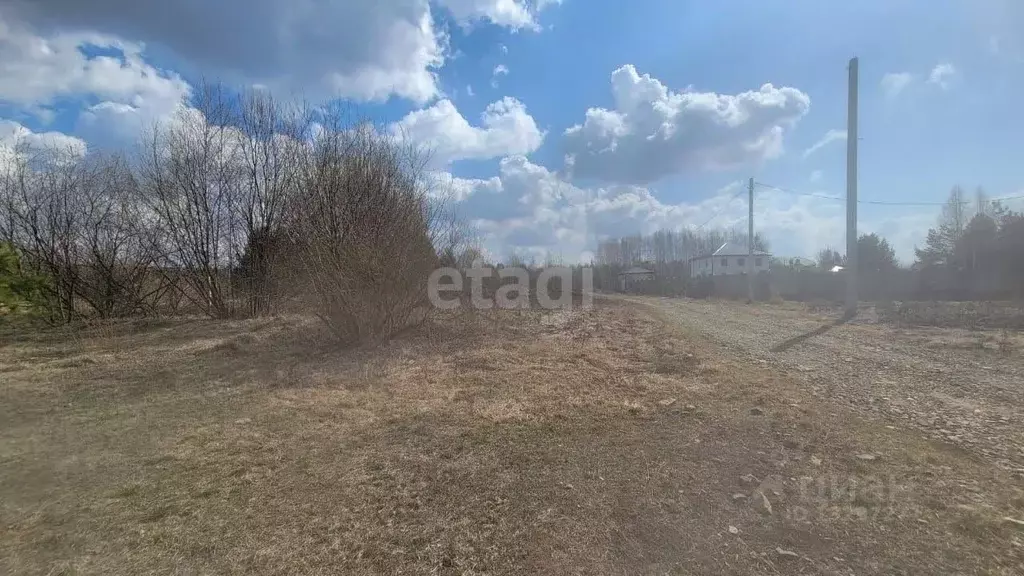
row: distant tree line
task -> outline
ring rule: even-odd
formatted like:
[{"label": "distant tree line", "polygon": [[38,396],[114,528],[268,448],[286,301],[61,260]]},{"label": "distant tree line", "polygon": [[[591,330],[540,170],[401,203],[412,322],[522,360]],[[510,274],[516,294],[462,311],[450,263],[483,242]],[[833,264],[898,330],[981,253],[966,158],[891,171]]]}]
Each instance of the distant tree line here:
[{"label": "distant tree line", "polygon": [[[894,250],[888,241],[875,233],[859,235],[857,244],[858,254],[857,273],[862,274],[884,274],[898,269],[899,265]],[[826,247],[818,252],[817,257],[818,266],[825,270],[832,270],[837,266],[845,268],[847,264],[847,258],[832,247]]]},{"label": "distant tree line", "polygon": [[[644,264],[658,264],[687,262],[693,257],[709,255],[727,242],[732,242],[743,246],[747,246],[747,234],[734,230],[709,229],[703,230],[660,230],[648,235],[635,235],[601,241],[598,245],[595,263],[599,265],[611,265],[628,266]],[[754,234],[753,249],[767,252],[769,246],[766,238],[758,233]]]},{"label": "distant tree line", "polygon": [[[892,248],[885,239],[875,234],[862,235],[858,240],[858,274],[879,278],[903,273],[912,275],[914,297],[926,299],[969,299],[1018,298],[1024,295],[1024,215],[1011,210],[997,201],[989,200],[980,189],[969,200],[961,187],[954,187],[943,207],[936,226],[928,231],[925,247],[915,248],[915,263],[901,271]],[[837,266],[846,266],[846,257],[830,246],[817,253],[818,266],[827,270]]]},{"label": "distant tree line", "polygon": [[[889,241],[876,233],[859,235],[857,270],[849,271],[845,254],[832,247],[822,248],[816,255],[816,266],[808,266],[803,259],[773,259],[775,274],[799,273],[800,282],[817,285],[815,289],[797,291],[819,297],[838,296],[842,284],[825,278],[838,266],[843,273],[855,273],[862,277],[862,293],[866,298],[889,299],[988,299],[1024,297],[1024,214],[1012,210],[997,201],[990,201],[980,189],[970,199],[960,187],[953,187],[934,228],[929,229],[925,245],[915,250],[916,261],[909,266],[901,266]],[[708,255],[727,241],[746,246],[746,235],[738,231],[714,230],[664,230],[648,235],[636,235],[602,241],[598,246],[595,275],[601,288],[613,289],[616,285],[616,275],[624,268],[635,265],[651,267],[669,280],[659,279],[658,284],[674,284],[670,289],[658,288],[662,292],[684,292],[688,284],[681,279],[689,275],[688,261],[693,257]],[[768,251],[768,242],[759,234],[754,237],[754,249]]]},{"label": "distant tree line", "polygon": [[951,192],[936,227],[929,230],[925,246],[916,250],[917,261],[913,266],[922,272],[922,289],[943,297],[960,299],[979,297],[1024,297],[1024,214],[1009,209],[997,201],[988,201],[980,191],[972,202],[967,200],[961,188],[955,187]]},{"label": "distant tree line", "polygon": [[[603,240],[598,245],[594,265],[594,286],[603,290],[617,290],[619,286],[618,274],[631,266],[640,266],[648,268],[655,272],[655,280],[643,285],[642,289],[648,292],[667,295],[681,295],[688,292],[693,286],[690,276],[689,262],[691,258],[711,254],[728,241],[743,246],[747,246],[747,234],[736,230],[710,229],[684,229],[680,230],[660,230],[648,235],[641,234]],[[753,242],[754,249],[768,252],[770,247],[767,240],[762,234],[755,234]]]},{"label": "distant tree line", "polygon": [[[915,261],[908,267],[901,267],[895,257],[895,253],[888,241],[874,233],[859,236],[857,273],[881,284],[872,288],[882,290],[882,296],[886,296],[886,281],[901,277],[909,280],[900,283],[901,289],[888,291],[890,296],[952,300],[1018,298],[1024,296],[1024,214],[1012,210],[997,201],[992,201],[979,189],[970,200],[961,187],[953,187],[935,226],[928,231],[925,245],[915,249]],[[830,246],[817,253],[818,266],[824,270],[847,265],[845,256]]]}]

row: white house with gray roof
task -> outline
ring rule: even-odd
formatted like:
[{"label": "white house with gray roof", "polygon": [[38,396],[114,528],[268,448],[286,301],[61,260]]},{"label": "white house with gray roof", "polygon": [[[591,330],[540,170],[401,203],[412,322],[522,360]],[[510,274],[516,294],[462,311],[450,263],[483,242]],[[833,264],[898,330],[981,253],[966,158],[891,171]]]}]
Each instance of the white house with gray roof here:
[{"label": "white house with gray roof", "polygon": [[[747,272],[747,260],[749,256],[747,246],[731,242],[727,242],[710,255],[695,257],[690,260],[690,273],[692,277],[707,276],[713,276],[742,274]],[[770,253],[754,249],[752,266],[754,274],[770,270]]]}]

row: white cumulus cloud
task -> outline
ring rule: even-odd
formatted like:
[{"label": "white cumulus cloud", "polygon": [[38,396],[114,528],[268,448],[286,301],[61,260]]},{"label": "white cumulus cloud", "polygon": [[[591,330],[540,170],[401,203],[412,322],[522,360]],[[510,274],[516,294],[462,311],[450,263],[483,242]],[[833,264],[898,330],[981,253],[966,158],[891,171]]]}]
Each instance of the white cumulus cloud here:
[{"label": "white cumulus cloud", "polygon": [[565,134],[567,165],[576,177],[621,183],[645,184],[680,171],[728,168],[775,157],[781,154],[783,134],[809,110],[810,98],[798,89],[765,84],[760,89],[733,95],[694,91],[672,92],[658,80],[646,74],[641,76],[631,64],[613,71],[611,78],[615,109],[593,108],[588,110],[583,124],[570,127]]},{"label": "white cumulus cloud", "polygon": [[0,119],[0,174],[9,167],[11,162],[19,158],[25,158],[39,152],[51,152],[63,157],[73,157],[84,156],[88,150],[86,142],[78,138],[59,132],[52,131],[39,133],[34,132],[17,122],[9,120]]},{"label": "white cumulus cloud", "polygon": [[87,149],[86,143],[81,139],[59,132],[52,131],[40,133],[36,133],[16,122],[8,120],[0,120],[0,146],[15,148],[21,146],[31,150],[42,150],[46,149],[65,150],[77,155],[84,155]]},{"label": "white cumulus cloud", "polygon": [[440,4],[449,10],[456,20],[464,24],[469,24],[475,21],[488,20],[498,25],[505,26],[515,29],[524,28],[538,30],[536,15],[549,3],[542,0],[538,2],[530,2],[522,0],[439,0]]},{"label": "white cumulus cloud", "polygon": [[391,132],[397,136],[422,146],[431,156],[432,163],[437,166],[443,166],[457,160],[494,158],[509,155],[519,155],[532,153],[540,146],[545,136],[522,103],[514,98],[507,97],[489,105],[480,117],[480,126],[473,126],[461,114],[450,100],[442,100],[427,108],[411,112],[403,118],[390,126]]},{"label": "white cumulus cloud", "polygon": [[486,179],[478,179],[457,177],[448,172],[440,171],[431,171],[425,175],[427,190],[430,197],[452,202],[461,202],[478,192],[498,193],[502,191],[503,185],[501,179],[496,176]]},{"label": "white cumulus cloud", "polygon": [[4,0],[4,19],[23,21],[43,30],[72,34],[92,34],[150,42],[166,48],[198,74],[240,85],[262,84],[276,91],[299,92],[315,101],[335,97],[380,101],[395,95],[423,104],[439,95],[437,73],[448,57],[448,35],[438,23],[444,11],[464,26],[483,21],[507,28],[539,30],[538,15],[548,2],[536,0],[368,0],[176,0],[172,2],[141,2],[137,0]]},{"label": "white cumulus cloud", "polygon": [[[4,20],[0,16],[0,101],[34,112],[47,111],[60,99],[87,95],[99,101],[94,107],[97,113],[102,115],[109,110],[131,111],[140,122],[160,119],[173,113],[190,92],[190,87],[180,76],[157,69],[143,61],[141,45],[126,42],[114,37],[90,33],[72,33],[58,32],[42,36],[25,25]],[[86,56],[82,50],[87,47],[102,48],[119,55]]]},{"label": "white cumulus cloud", "polygon": [[[660,199],[654,189],[644,186],[625,184],[585,187],[566,181],[556,173],[519,156],[502,158],[497,177],[463,182],[469,189],[462,198],[486,198],[487,205],[500,204],[489,213],[468,213],[489,253],[500,255],[515,253],[542,259],[549,254],[558,254],[568,262],[576,262],[595,250],[599,241],[635,234],[649,234],[658,230],[690,228],[705,224],[710,228],[746,230],[748,208],[744,182],[735,181],[692,200],[669,202]],[[777,190],[759,188],[755,195],[755,228],[768,238],[778,255],[811,257],[822,247],[843,245],[845,231],[845,204],[824,198],[788,194]],[[908,263],[913,260],[913,246],[922,242],[929,226],[934,225],[935,214],[911,209],[901,212],[888,209],[863,215],[860,226],[861,233],[878,232],[890,240],[902,260]]]}]

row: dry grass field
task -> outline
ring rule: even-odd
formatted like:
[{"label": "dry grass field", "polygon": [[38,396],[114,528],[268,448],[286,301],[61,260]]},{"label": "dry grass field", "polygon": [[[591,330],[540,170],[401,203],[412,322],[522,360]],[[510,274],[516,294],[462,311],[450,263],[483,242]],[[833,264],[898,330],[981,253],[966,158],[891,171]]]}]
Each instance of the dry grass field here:
[{"label": "dry grass field", "polygon": [[595,309],[569,312],[515,311],[464,314],[435,321],[379,350],[339,350],[330,345],[312,319],[295,316],[253,321],[187,321],[112,324],[69,335],[57,331],[5,332],[0,340],[0,573],[7,574],[859,574],[1024,574],[1024,482],[1012,468],[891,418],[871,416],[809,384],[798,370],[734,353],[681,319],[692,311],[655,303],[599,300]]}]

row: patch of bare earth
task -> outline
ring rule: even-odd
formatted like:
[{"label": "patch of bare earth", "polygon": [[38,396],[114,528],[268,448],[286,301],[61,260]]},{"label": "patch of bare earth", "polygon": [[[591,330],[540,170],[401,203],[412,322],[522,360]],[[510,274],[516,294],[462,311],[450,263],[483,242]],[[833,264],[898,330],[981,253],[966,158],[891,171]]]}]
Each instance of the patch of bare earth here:
[{"label": "patch of bare earth", "polygon": [[1024,491],[1012,471],[974,453],[871,419],[811,387],[789,371],[724,350],[660,308],[601,300],[593,310],[568,312],[508,311],[448,317],[377,351],[338,351],[312,337],[317,326],[303,317],[249,322],[196,322],[124,327],[71,340],[47,333],[7,336],[0,344],[0,573],[79,574],[179,573],[442,574],[1017,574],[1022,566],[1021,527],[1003,517],[1024,519]]},{"label": "patch of bare earth", "polygon": [[782,306],[721,301],[652,299],[643,301],[666,318],[720,346],[742,361],[770,365],[802,381],[811,393],[847,407],[867,419],[880,420],[957,447],[1005,469],[1024,481],[1024,379],[1024,336],[1020,332],[924,326],[894,326],[879,322],[869,305],[850,323],[837,323],[840,311],[813,314],[788,303]]}]

